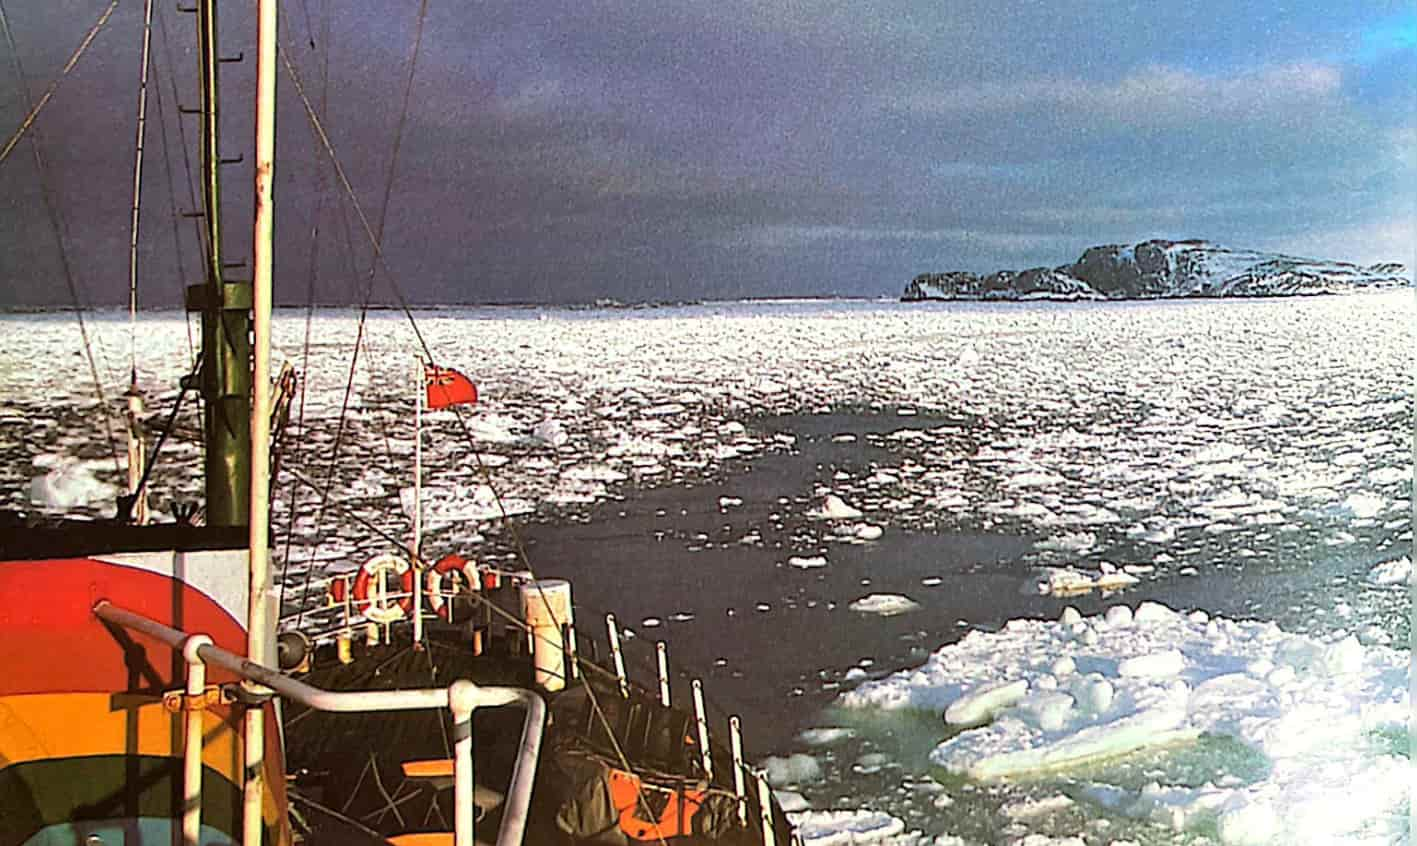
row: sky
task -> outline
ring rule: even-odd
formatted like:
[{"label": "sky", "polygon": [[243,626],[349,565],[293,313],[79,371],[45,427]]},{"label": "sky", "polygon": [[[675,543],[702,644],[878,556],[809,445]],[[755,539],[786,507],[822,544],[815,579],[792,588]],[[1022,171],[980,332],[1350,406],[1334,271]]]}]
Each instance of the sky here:
[{"label": "sky", "polygon": [[[1414,263],[1417,228],[1417,10],[1408,2],[1168,2],[984,0],[863,2],[783,0],[284,0],[281,39],[374,231],[380,232],[384,266],[373,273],[365,229],[316,143],[292,78],[282,71],[278,120],[276,284],[282,304],[406,300],[413,303],[655,301],[788,296],[896,296],[916,273],[1066,265],[1092,245],[1187,237],[1317,258]],[[0,306],[72,304],[43,185],[57,208],[74,290],[82,304],[125,303],[143,4],[124,0],[36,122],[43,176],[27,143],[0,165]],[[157,2],[146,143],[139,305],[172,305],[202,276],[188,184],[175,105],[196,105],[194,17]],[[5,4],[17,51],[0,42],[0,131],[8,138],[28,111],[15,60],[36,99],[108,4],[95,0]],[[253,3],[242,0],[221,8],[221,52],[246,60],[222,65],[223,155],[247,154],[244,163],[223,168],[225,261],[249,261]],[[421,11],[424,27],[410,84],[408,72]],[[409,101],[396,160],[393,154],[406,85]],[[180,118],[190,146],[197,119]]]}]

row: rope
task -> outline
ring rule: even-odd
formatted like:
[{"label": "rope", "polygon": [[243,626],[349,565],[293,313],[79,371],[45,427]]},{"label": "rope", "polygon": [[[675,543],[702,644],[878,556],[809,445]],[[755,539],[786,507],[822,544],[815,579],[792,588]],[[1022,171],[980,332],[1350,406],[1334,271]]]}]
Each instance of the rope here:
[{"label": "rope", "polygon": [[[69,74],[100,31],[106,24],[118,5],[118,0],[112,0],[94,25],[92,26],[61,71],[60,75],[48,87],[38,102],[34,104],[18,128],[10,137],[0,152],[0,164],[6,159],[21,139],[31,128],[39,113],[47,104],[61,83]],[[9,29],[8,23],[4,23],[6,38],[15,60],[15,65],[19,67],[19,60]],[[25,93],[26,103],[30,102],[28,87],[21,74],[22,86]],[[0,4],[0,19],[4,18],[3,4]]]},{"label": "rope", "polygon": [[[113,428],[113,414],[104,393],[83,313],[83,307],[66,248],[65,227],[59,211],[54,201],[54,192],[39,144],[37,130],[29,133],[30,144],[41,184],[43,201],[59,250],[59,259],[79,328],[89,369],[99,400],[99,405],[115,470],[122,471]],[[15,70],[25,102],[31,102],[29,87],[3,4],[0,1],[0,26],[11,54]],[[105,23],[116,5],[114,0],[87,37],[63,73],[68,72],[101,26]],[[0,162],[13,146],[12,142],[0,156]],[[23,131],[13,138],[16,144]]]}]

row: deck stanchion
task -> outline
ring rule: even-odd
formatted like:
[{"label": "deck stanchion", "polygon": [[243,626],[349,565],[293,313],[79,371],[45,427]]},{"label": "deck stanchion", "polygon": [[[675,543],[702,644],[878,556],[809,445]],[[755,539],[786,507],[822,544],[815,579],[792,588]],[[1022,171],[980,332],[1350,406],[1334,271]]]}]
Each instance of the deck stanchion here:
[{"label": "deck stanchion", "polygon": [[448,689],[448,705],[452,715],[454,746],[454,790],[455,794],[454,831],[455,846],[474,846],[474,780],[472,752],[472,712],[475,707],[476,688],[471,682],[460,680],[452,683]]},{"label": "deck stanchion", "polygon": [[658,671],[660,702],[664,707],[671,707],[667,655],[667,647],[665,641],[657,641],[656,646]]},{"label": "deck stanchion", "polygon": [[569,668],[569,679],[580,679],[579,666],[577,659],[577,638],[575,626],[573,621],[567,621],[564,626],[564,640]]},{"label": "deck stanchion", "polygon": [[737,799],[737,812],[740,825],[747,826],[747,808],[742,745],[741,724],[739,717],[735,715],[729,719],[735,795]]},{"label": "deck stanchion", "polygon": [[198,846],[201,838],[202,794],[203,710],[192,706],[204,697],[206,685],[205,664],[197,652],[202,646],[214,644],[211,638],[203,634],[193,634],[182,643],[182,654],[187,664],[186,685],[184,764],[184,794],[182,831],[184,846]]},{"label": "deck stanchion", "polygon": [[764,846],[775,846],[776,842],[773,819],[773,809],[771,792],[768,783],[765,770],[758,770],[755,774],[760,811],[760,821]]},{"label": "deck stanchion", "polygon": [[698,738],[701,752],[701,759],[705,775],[711,780],[713,776],[713,769],[708,728],[703,698],[701,680],[695,679],[691,682],[694,708],[696,718]]},{"label": "deck stanchion", "polygon": [[622,697],[629,698],[628,682],[621,647],[619,631],[614,614],[606,614],[608,634],[616,675],[618,679]]}]

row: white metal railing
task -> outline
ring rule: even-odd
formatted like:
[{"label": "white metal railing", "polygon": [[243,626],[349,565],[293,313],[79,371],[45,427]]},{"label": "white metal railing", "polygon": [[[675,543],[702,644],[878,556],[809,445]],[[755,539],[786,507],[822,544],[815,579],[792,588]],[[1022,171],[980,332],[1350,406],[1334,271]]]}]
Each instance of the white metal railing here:
[{"label": "white metal railing", "polygon": [[[446,708],[452,712],[454,728],[455,846],[473,846],[473,779],[471,714],[475,708],[519,704],[526,708],[520,752],[515,765],[497,841],[498,846],[517,846],[523,840],[546,712],[543,698],[530,690],[508,687],[480,686],[465,680],[454,681],[448,688],[347,692],[333,692],[314,687],[218,647],[205,634],[190,634],[165,625],[101,599],[93,608],[94,614],[107,622],[148,635],[182,653],[188,667],[186,691],[189,696],[204,696],[206,665],[220,666],[241,678],[267,687],[280,695],[317,710],[337,712],[371,712]],[[184,843],[196,846],[200,831],[201,807],[202,715],[199,709],[188,709],[184,755]],[[261,826],[255,826],[254,836],[248,825],[243,838],[245,844],[259,846]]]}]

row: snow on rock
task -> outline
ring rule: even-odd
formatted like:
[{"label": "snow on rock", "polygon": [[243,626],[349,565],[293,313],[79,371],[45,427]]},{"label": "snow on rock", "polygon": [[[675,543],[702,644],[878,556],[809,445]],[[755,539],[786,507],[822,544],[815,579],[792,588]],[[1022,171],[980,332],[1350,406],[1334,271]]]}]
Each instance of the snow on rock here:
[{"label": "snow on rock", "polygon": [[[1013,620],[996,633],[975,632],[933,654],[923,666],[863,684],[839,697],[839,704],[851,709],[905,708],[966,712],[987,696],[994,696],[991,721],[943,740],[929,755],[930,763],[965,777],[984,780],[1066,768],[1143,749],[1157,749],[1164,762],[1149,767],[1156,780],[1148,785],[1088,783],[1086,797],[1122,813],[1183,830],[1218,831],[1221,844],[1328,844],[1360,836],[1384,843],[1405,824],[1408,798],[1417,781],[1405,752],[1409,705],[1407,652],[1361,643],[1352,634],[1328,641],[1286,633],[1273,623],[1235,621],[1202,614],[1181,615],[1161,604],[1141,603],[1125,626],[1069,609],[1060,621]],[[1179,772],[1169,779],[1163,750],[1204,736],[1228,736],[1266,759],[1264,772],[1224,773],[1233,754],[1212,762],[1222,775],[1198,786]]]},{"label": "snow on rock", "polygon": [[849,505],[836,494],[827,494],[816,508],[808,512],[807,516],[812,519],[835,520],[855,520],[864,516],[861,511]]},{"label": "snow on rock", "polygon": [[816,556],[804,557],[794,556],[789,558],[787,562],[789,566],[799,569],[811,569],[825,567],[828,563],[827,559],[823,556]]},{"label": "snow on rock", "polygon": [[850,610],[865,613],[877,614],[883,616],[892,616],[917,610],[921,606],[917,603],[904,595],[896,594],[871,594],[851,602],[849,606]]}]

